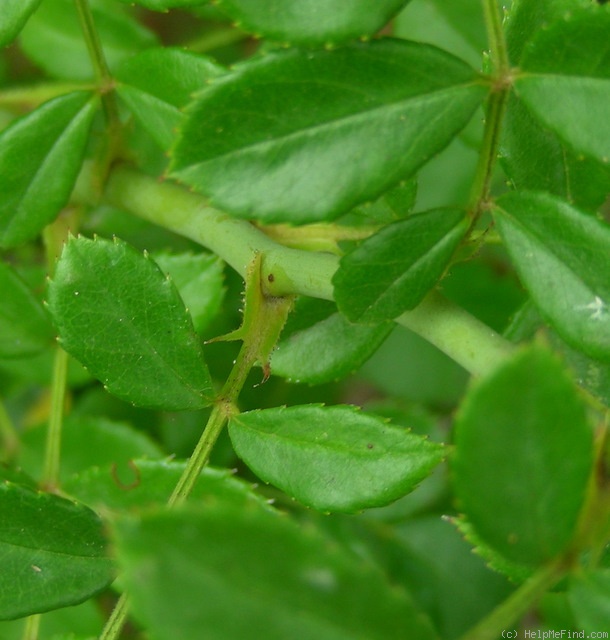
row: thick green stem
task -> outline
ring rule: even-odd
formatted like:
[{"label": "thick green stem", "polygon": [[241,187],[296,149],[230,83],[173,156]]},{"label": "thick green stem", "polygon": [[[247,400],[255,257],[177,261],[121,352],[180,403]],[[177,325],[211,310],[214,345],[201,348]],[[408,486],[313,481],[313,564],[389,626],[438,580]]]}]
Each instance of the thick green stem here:
[{"label": "thick green stem", "polygon": [[53,376],[50,414],[47,435],[43,471],[41,484],[47,491],[55,491],[59,486],[59,480],[61,449],[61,440],[66,386],[68,355],[62,348],[58,346],[55,353]]},{"label": "thick green stem", "polygon": [[474,375],[483,375],[495,368],[513,352],[514,346],[479,320],[437,293],[432,293],[413,311],[404,313],[396,319],[397,323],[413,331],[434,345]]},{"label": "thick green stem", "polygon": [[[126,166],[117,166],[110,172],[103,201],[191,239],[214,252],[244,277],[257,251],[264,255],[263,278],[267,293],[276,296],[296,294],[331,300],[333,296],[332,278],[339,264],[339,258],[329,253],[313,252],[289,248],[277,243],[247,221],[234,218],[207,205],[204,198],[169,182],[160,182]],[[419,334],[475,375],[482,375],[511,352],[512,345],[465,311],[436,294],[429,297],[417,308],[400,316],[397,322]],[[79,201],[87,203],[90,197],[88,166],[79,179],[74,196]]]},{"label": "thick green stem", "polygon": [[[503,602],[478,624],[464,635],[460,640],[495,640],[500,637],[503,631],[513,631],[514,627],[525,614],[534,606],[538,599],[557,583],[564,576],[565,568],[561,562],[556,562],[546,567],[541,569],[524,583],[508,598]],[[515,634],[509,637],[517,637]]]},{"label": "thick green stem", "polygon": [[19,446],[19,437],[16,429],[9,415],[3,402],[0,400],[0,448],[1,446],[0,457],[0,461],[8,461],[14,456]]}]

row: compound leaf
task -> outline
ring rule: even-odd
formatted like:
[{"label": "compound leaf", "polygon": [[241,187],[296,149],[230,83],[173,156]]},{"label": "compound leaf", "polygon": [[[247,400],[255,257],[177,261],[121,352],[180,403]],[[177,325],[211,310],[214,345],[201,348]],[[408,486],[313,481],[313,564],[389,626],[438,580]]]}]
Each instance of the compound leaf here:
[{"label": "compound leaf", "polygon": [[267,38],[295,44],[321,44],[336,43],[351,39],[373,35],[407,4],[409,0],[377,0],[373,4],[367,0],[351,0],[349,3],[323,0],[218,0],[217,6],[234,20],[240,28]]},{"label": "compound leaf", "polygon": [[2,197],[0,204],[0,247],[12,247],[31,239],[53,220],[59,211],[67,202],[81,165],[88,138],[91,123],[99,102],[87,92],[73,92],[48,101],[27,115],[15,121],[0,134],[0,190]]},{"label": "compound leaf", "polygon": [[148,132],[164,150],[171,146],[182,117],[181,107],[185,106],[191,99],[194,93],[204,87],[207,81],[224,73],[224,69],[210,59],[206,57],[175,48],[156,48],[146,50],[124,61],[116,72],[120,83],[116,90],[123,101]]},{"label": "compound leaf", "polygon": [[520,66],[524,73],[515,80],[515,90],[537,120],[557,134],[559,138],[579,152],[607,164],[610,160],[610,119],[607,114],[610,101],[610,49],[608,35],[610,31],[610,12],[601,7],[596,10],[591,9],[572,12],[540,32],[526,49]]},{"label": "compound leaf", "polygon": [[48,315],[23,279],[8,265],[0,260],[0,290],[2,294],[2,303],[0,307],[0,358],[22,357],[36,354],[50,344],[54,335]]},{"label": "compound leaf", "polygon": [[7,481],[0,483],[0,551],[3,567],[0,577],[0,619],[11,619],[79,603],[106,587],[114,578],[112,561],[105,555],[106,541],[103,535],[102,522],[94,512],[83,506],[51,494],[42,493]]},{"label": "compound leaf", "polygon": [[17,36],[27,21],[29,17],[37,8],[42,0],[3,0],[2,13],[2,21],[0,21],[0,47],[6,46]]},{"label": "compound leaf", "polygon": [[472,388],[468,394],[457,417],[453,463],[454,484],[460,507],[482,540],[513,562],[528,565],[539,565],[560,554],[570,544],[584,499],[593,461],[593,433],[587,421],[586,411],[573,383],[555,356],[537,345],[522,351]]},{"label": "compound leaf", "polygon": [[157,640],[204,637],[208,640],[242,640],[247,637],[278,640],[293,636],[303,640],[401,640],[405,638],[432,640],[436,636],[430,624],[416,608],[406,593],[389,584],[379,570],[363,562],[311,529],[307,530],[287,518],[260,508],[243,508],[217,502],[178,511],[151,513],[139,519],[122,519],[115,523],[115,542],[136,617]]},{"label": "compound leaf", "polygon": [[497,226],[520,277],[544,317],[564,340],[574,347],[592,357],[607,361],[610,357],[610,265],[607,258],[610,253],[610,227],[592,216],[582,212],[559,198],[540,192],[514,192],[499,198],[493,212]]},{"label": "compound leaf", "polygon": [[236,452],[261,479],[272,483],[305,504],[324,511],[353,512],[372,507],[383,506],[410,492],[422,480],[427,477],[444,456],[442,447],[376,416],[364,414],[349,406],[326,407],[317,405],[307,405],[247,412],[234,417],[229,422],[229,433]]},{"label": "compound leaf", "polygon": [[344,316],[338,313],[334,304],[311,298],[301,298],[297,302],[282,333],[282,338],[271,359],[271,373],[299,382],[318,384],[340,379],[357,370],[377,349],[393,329],[392,323],[379,324],[371,327],[349,323]]},{"label": "compound leaf", "polygon": [[122,241],[92,240],[80,237],[69,240],[56,267],[55,275],[49,286],[48,302],[64,348],[85,365],[94,376],[103,381],[110,392],[137,405],[171,410],[198,409],[210,403],[212,391],[211,381],[203,357],[202,348],[184,304],[172,281],[164,275],[157,265]]},{"label": "compound leaf", "polygon": [[302,223],[332,219],[363,202],[375,198],[409,176],[446,145],[468,121],[486,93],[485,85],[468,65],[433,46],[404,41],[383,39],[327,51],[278,50],[244,63],[234,73],[223,76],[202,92],[187,110],[179,140],[173,152],[171,175],[208,195],[213,203],[237,216],[258,218],[264,221]]},{"label": "compound leaf", "polygon": [[409,217],[386,227],[366,240],[353,251],[342,258],[339,268],[333,278],[335,297],[339,308],[350,320],[358,322],[378,322],[394,319],[402,313],[417,306],[442,275],[468,227],[468,221],[464,211],[455,209],[437,209]]}]

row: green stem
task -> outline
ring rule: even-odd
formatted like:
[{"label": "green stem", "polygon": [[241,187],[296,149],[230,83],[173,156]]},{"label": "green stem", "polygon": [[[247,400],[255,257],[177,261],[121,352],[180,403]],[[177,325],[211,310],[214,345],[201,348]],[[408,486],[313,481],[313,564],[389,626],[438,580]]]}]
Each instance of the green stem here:
[{"label": "green stem", "polygon": [[406,312],[396,319],[397,323],[413,331],[441,350],[452,359],[474,375],[483,375],[495,368],[515,350],[513,345],[486,325],[461,308],[444,298],[440,294],[432,292],[414,311]]},{"label": "green stem", "polygon": [[106,120],[107,135],[98,139],[97,146],[94,151],[96,179],[91,181],[90,185],[93,194],[99,196],[103,190],[108,173],[113,162],[120,154],[122,142],[122,129],[115,91],[114,80],[107,64],[101,42],[95,24],[88,0],[74,0],[84,37],[97,81],[99,91]]},{"label": "green stem", "polygon": [[[169,509],[183,504],[191,493],[203,469],[208,462],[212,450],[231,414],[235,403],[251,367],[254,363],[248,358],[248,348],[244,342],[233,368],[213,409],[200,439],[167,503]],[[127,595],[123,594],[117,603],[98,640],[116,640],[119,636],[129,614],[129,604]]]},{"label": "green stem", "polygon": [[[237,413],[236,403],[250,370],[258,360],[265,368],[270,351],[278,339],[292,304],[292,298],[282,299],[266,296],[262,290],[261,273],[262,256],[257,254],[249,267],[246,276],[246,287],[244,317],[241,328],[220,338],[226,340],[242,339],[243,343],[230,373],[216,400],[215,405],[200,439],[167,503],[169,509],[183,504],[191,493],[203,469],[208,462],[212,450],[230,416]],[[100,640],[116,640],[128,615],[128,603],[122,598],[102,634]]]},{"label": "green stem", "polygon": [[3,402],[0,400],[0,440],[2,451],[1,450],[0,460],[7,461],[11,459],[16,452],[19,446],[19,438],[18,433],[9,415]]},{"label": "green stem", "polygon": [[28,617],[25,624],[22,637],[22,640],[37,640],[39,636],[39,632],[40,622],[41,617],[40,614],[35,614]]},{"label": "green stem", "polygon": [[502,18],[500,8],[497,0],[482,0],[484,16],[490,52],[491,61],[495,77],[502,77],[507,74],[510,68],[506,42],[502,26]]},{"label": "green stem", "polygon": [[486,119],[483,140],[479,155],[479,160],[471,192],[469,209],[472,219],[472,228],[487,205],[494,166],[497,158],[503,119],[506,107],[511,80],[511,71],[508,57],[506,41],[504,35],[500,10],[497,0],[482,0],[485,21],[490,52],[492,71],[492,90],[486,108]]},{"label": "green stem", "polygon": [[469,210],[472,220],[471,228],[487,206],[488,202],[493,172],[497,158],[502,129],[502,125],[508,99],[508,87],[503,87],[495,90],[490,94],[486,108],[485,128],[476,171],[471,191]]},{"label": "green stem", "polygon": [[173,507],[183,503],[191,493],[202,470],[208,462],[212,449],[229,418],[235,411],[235,404],[248,374],[254,363],[250,348],[245,341],[239,352],[237,359],[213,409],[203,433],[191,457],[168,502],[168,507]]},{"label": "green stem", "polygon": [[119,116],[115,96],[113,91],[114,87],[114,81],[105,58],[99,35],[97,31],[90,6],[88,0],[74,0],[84,37],[97,80],[102,99],[103,106],[106,114],[108,125],[112,127],[119,124]]},{"label": "green stem", "polygon": [[[504,601],[485,618],[463,636],[460,640],[495,640],[500,637],[503,631],[513,631],[513,626],[532,608],[539,598],[543,595],[561,579],[565,572],[565,567],[562,562],[557,562],[543,568],[526,581],[508,598]],[[518,637],[514,635],[510,637]]]},{"label": "green stem", "polygon": [[184,45],[190,50],[199,53],[205,53],[243,41],[250,36],[236,28],[227,28],[225,29],[218,29],[207,33],[189,42]]},{"label": "green stem", "polygon": [[129,609],[129,596],[124,592],[119,598],[99,637],[99,640],[118,640],[128,615]]},{"label": "green stem", "polygon": [[[214,252],[243,276],[257,251],[264,254],[263,277],[267,293],[277,296],[296,294],[331,300],[333,295],[332,279],[340,260],[334,255],[289,248],[277,243],[247,221],[234,218],[208,206],[203,198],[168,181],[161,182],[126,166],[116,166],[111,170],[104,195],[104,202],[189,238]],[[512,344],[496,334],[488,327],[462,309],[436,294],[430,297],[416,309],[399,316],[397,322],[419,334],[475,375],[483,374],[513,350]],[[74,193],[76,200],[86,203],[90,200],[90,164],[82,173]],[[268,277],[273,273],[273,283],[269,284]]]},{"label": "green stem", "polygon": [[59,486],[59,479],[62,429],[66,386],[68,355],[62,348],[58,346],[55,353],[52,388],[50,416],[47,435],[43,471],[41,485],[48,491],[55,491]]}]

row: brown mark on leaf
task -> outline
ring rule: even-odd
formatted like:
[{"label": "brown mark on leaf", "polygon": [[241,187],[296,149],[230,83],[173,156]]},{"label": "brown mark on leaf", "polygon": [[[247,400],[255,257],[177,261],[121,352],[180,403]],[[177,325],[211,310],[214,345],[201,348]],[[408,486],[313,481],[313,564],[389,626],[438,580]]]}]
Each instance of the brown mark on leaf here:
[{"label": "brown mark on leaf", "polygon": [[122,482],[118,475],[117,464],[113,463],[111,467],[111,473],[113,480],[118,487],[122,490],[131,490],[139,486],[141,482],[141,475],[139,470],[137,466],[133,461],[134,460],[129,460],[128,463],[129,468],[134,472],[135,478],[133,482],[129,484],[126,484]]}]

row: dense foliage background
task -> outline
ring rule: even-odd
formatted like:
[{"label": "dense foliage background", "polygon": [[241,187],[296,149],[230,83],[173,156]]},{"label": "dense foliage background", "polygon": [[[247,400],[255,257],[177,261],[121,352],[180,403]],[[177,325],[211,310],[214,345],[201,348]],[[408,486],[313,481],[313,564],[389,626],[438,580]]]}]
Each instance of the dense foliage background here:
[{"label": "dense foliage background", "polygon": [[4,0],[0,12],[0,367],[0,639],[152,638],[163,639],[480,639],[525,637],[526,631],[602,634],[610,631],[610,506],[607,433],[610,392],[610,164],[610,9],[594,0],[348,0]]}]

